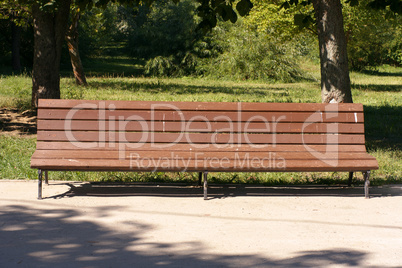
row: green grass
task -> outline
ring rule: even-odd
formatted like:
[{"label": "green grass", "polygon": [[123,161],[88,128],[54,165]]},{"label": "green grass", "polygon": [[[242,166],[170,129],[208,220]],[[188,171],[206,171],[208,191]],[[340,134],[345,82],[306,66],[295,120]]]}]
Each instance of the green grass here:
[{"label": "green grass", "polygon": [[[296,102],[321,102],[319,81],[284,84],[279,83],[269,84],[256,81],[221,81],[203,78],[138,78],[102,72],[102,67],[87,78],[89,86],[84,88],[76,86],[72,77],[61,78],[61,96],[66,99],[103,99],[120,100],[189,101]],[[369,153],[379,160],[380,169],[372,173],[372,184],[402,183],[402,131],[401,127],[402,105],[402,68],[383,66],[377,72],[363,73],[351,73],[353,102],[365,104],[366,142]],[[29,167],[30,158],[35,148],[35,136],[10,136],[5,133],[0,135],[0,179],[36,179],[37,173]],[[210,182],[256,183],[271,184],[304,184],[308,183],[329,184],[346,183],[347,173],[211,173]],[[193,182],[197,181],[197,174],[185,173],[107,173],[85,172],[51,172],[51,178],[59,180],[124,181],[143,181],[158,182],[162,181]],[[18,108],[22,111],[29,108],[31,89],[31,79],[28,74],[1,76],[0,83],[0,107]],[[319,66],[308,64],[308,71],[316,78],[319,73]],[[116,70],[124,70],[125,66],[119,66],[119,59],[113,63],[117,65]],[[359,173],[358,182],[363,178]],[[135,66],[128,70],[134,71]],[[121,64],[127,64],[123,59]]]},{"label": "green grass", "polygon": [[32,155],[35,149],[36,139],[35,137],[18,137],[0,134],[0,179],[34,179],[37,177],[34,170],[30,169],[30,155]]}]

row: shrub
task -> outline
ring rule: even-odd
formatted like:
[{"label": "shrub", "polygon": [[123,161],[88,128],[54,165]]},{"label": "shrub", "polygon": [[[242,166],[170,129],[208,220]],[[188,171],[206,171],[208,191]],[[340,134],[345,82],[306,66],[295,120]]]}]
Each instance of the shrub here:
[{"label": "shrub", "polygon": [[274,37],[264,33],[259,33],[245,26],[239,22],[234,25],[227,25],[219,26],[214,30],[213,37],[215,44],[218,48],[217,51],[222,51],[218,55],[211,60],[207,59],[202,66],[198,66],[198,71],[210,76],[221,78],[232,78],[244,80],[251,79],[273,80],[287,82],[292,82],[301,79],[303,75],[301,70],[298,66],[294,52],[290,46],[286,44],[282,45]]},{"label": "shrub", "polygon": [[149,9],[145,7],[140,8],[132,20],[126,20],[129,25],[127,29],[128,38],[127,49],[132,56],[142,58],[154,58],[158,56],[168,57],[180,53],[183,55],[192,48],[194,42],[197,38],[197,34],[195,30],[197,26],[196,17],[194,13],[195,7],[193,1],[188,0],[182,1],[176,5],[170,1],[163,0],[157,2]]},{"label": "shrub", "polygon": [[398,65],[402,63],[402,40],[401,36],[402,30],[402,16],[394,15],[389,11],[385,10],[377,10],[367,7],[368,0],[362,0],[359,6],[353,7],[344,4],[344,10],[345,30],[348,42],[348,55],[351,69],[357,71],[374,68],[385,63],[394,64]]},{"label": "shrub", "polygon": [[172,60],[172,57],[168,57],[158,56],[156,57],[151,59],[147,61],[144,70],[145,68],[145,74],[153,76],[169,76],[175,73],[176,67]]}]

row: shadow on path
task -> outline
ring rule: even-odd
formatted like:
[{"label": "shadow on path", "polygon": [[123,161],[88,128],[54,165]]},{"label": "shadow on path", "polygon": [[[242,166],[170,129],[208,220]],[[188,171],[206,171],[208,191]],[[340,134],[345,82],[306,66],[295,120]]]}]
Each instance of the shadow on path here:
[{"label": "shadow on path", "polygon": [[[76,183],[67,182],[62,184],[71,187],[67,192],[58,195],[45,197],[46,199],[81,196],[107,197],[124,196],[147,196],[170,197],[196,197],[203,198],[203,188],[196,186],[191,186],[184,184],[174,184],[164,183],[160,184],[136,183],[100,183],[96,182]],[[268,197],[279,196],[326,196],[355,197],[364,198],[364,191],[363,186],[355,187],[329,186],[318,186],[314,185],[310,186],[265,186],[237,184],[210,184],[208,188],[208,199],[236,197],[237,196],[264,196]],[[370,198],[390,196],[402,196],[402,187],[399,185],[385,185],[387,186],[370,187]],[[50,188],[53,182],[50,182],[49,186]]]},{"label": "shadow on path", "polygon": [[[29,206],[21,205],[8,205],[0,208],[0,267],[142,267],[154,267],[158,266],[175,267],[280,267],[324,267],[329,265],[351,267],[361,266],[368,254],[362,251],[341,249],[301,252],[295,258],[287,259],[272,259],[257,255],[231,255],[207,254],[204,246],[197,242],[190,243],[190,250],[169,251],[181,246],[174,243],[145,243],[141,238],[144,234],[152,230],[152,226],[129,220],[126,224],[130,224],[130,232],[109,229],[90,221],[79,219],[80,213],[72,209],[57,208],[35,209]],[[125,209],[121,207],[106,207],[99,207],[95,214],[97,218],[105,217],[117,209]],[[133,247],[143,245],[152,249],[145,254],[133,249]]]}]

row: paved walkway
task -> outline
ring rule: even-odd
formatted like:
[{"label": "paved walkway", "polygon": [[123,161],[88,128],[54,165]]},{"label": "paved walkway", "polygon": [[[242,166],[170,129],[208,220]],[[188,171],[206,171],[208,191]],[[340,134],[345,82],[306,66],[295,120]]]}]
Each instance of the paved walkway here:
[{"label": "paved walkway", "polygon": [[371,188],[372,199],[364,199],[362,188],[288,187],[211,186],[209,201],[202,200],[202,190],[196,187],[164,185],[100,185],[85,183],[52,182],[43,188],[44,200],[36,200],[37,186],[35,181],[0,181],[0,267],[223,267],[402,267],[402,184]]}]

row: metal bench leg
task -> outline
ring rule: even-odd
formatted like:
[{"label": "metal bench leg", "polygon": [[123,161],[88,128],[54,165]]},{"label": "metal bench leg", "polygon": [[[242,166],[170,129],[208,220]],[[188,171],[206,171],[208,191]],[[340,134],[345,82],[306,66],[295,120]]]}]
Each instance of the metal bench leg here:
[{"label": "metal bench leg", "polygon": [[48,185],[49,185],[48,178],[48,171],[44,171],[45,175],[45,184]]},{"label": "metal bench leg", "polygon": [[349,172],[348,186],[350,187],[352,183],[353,176],[353,172]]},{"label": "metal bench leg", "polygon": [[370,175],[370,171],[365,171],[367,172],[363,172],[363,176],[365,181],[364,184],[365,194],[365,198],[367,199],[371,198],[369,196],[369,187],[370,183],[369,179]]},{"label": "metal bench leg", "polygon": [[41,200],[42,198],[42,170],[40,169],[38,169],[38,199]]},{"label": "metal bench leg", "polygon": [[203,187],[204,193],[204,200],[207,200],[208,199],[207,194],[207,190],[208,186],[207,181],[207,176],[208,172],[204,172],[204,183]]}]

